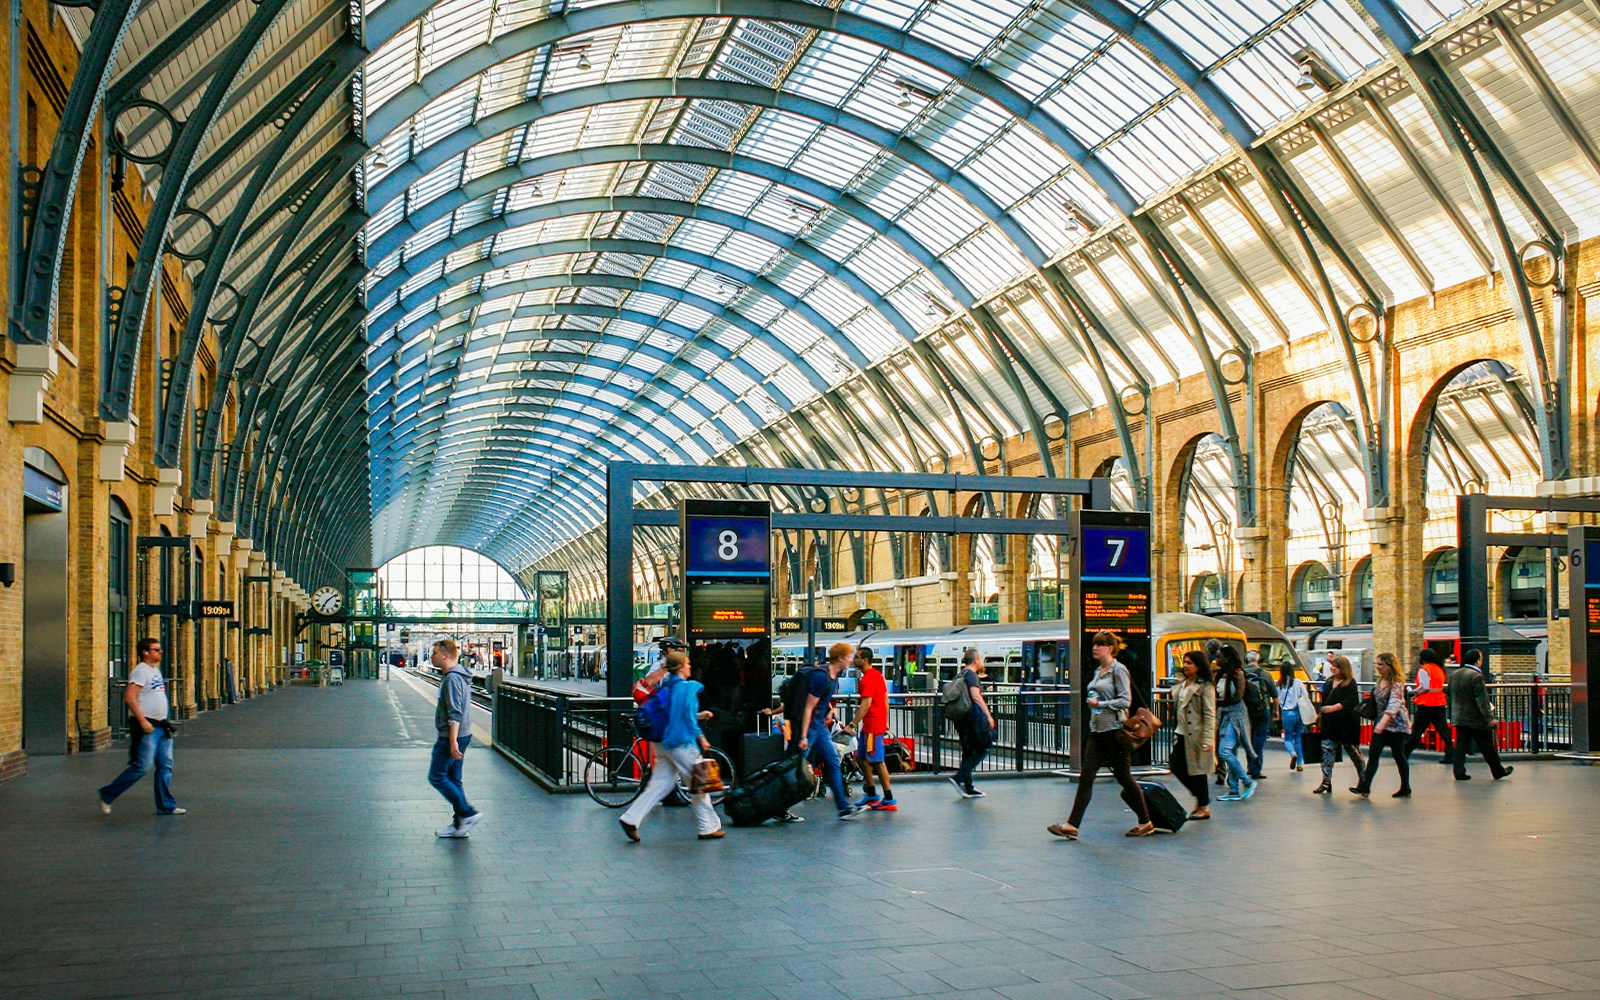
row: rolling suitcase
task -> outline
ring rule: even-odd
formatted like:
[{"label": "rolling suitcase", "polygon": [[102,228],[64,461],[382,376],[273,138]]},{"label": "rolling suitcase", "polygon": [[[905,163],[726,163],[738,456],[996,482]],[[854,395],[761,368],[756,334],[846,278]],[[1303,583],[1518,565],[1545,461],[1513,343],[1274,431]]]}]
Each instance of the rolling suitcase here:
[{"label": "rolling suitcase", "polygon": [[783,758],[785,739],[782,727],[774,725],[772,716],[757,716],[757,733],[743,733],[742,749],[743,753],[742,772],[752,774]]},{"label": "rolling suitcase", "polygon": [[1188,815],[1164,784],[1154,781],[1138,781],[1139,786],[1143,792],[1145,801],[1151,820],[1159,832],[1176,833],[1187,821]]},{"label": "rolling suitcase", "polygon": [[815,792],[816,780],[804,754],[785,754],[779,761],[748,775],[725,795],[722,804],[731,822],[737,826],[755,825],[780,816]]}]

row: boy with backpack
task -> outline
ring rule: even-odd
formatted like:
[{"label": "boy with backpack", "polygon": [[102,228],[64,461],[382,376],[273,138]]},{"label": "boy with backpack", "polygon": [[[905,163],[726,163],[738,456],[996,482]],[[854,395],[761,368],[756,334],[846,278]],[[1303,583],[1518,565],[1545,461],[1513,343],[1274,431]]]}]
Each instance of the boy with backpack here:
[{"label": "boy with backpack", "polygon": [[845,791],[838,753],[828,728],[832,712],[832,701],[837,689],[837,679],[852,658],[853,648],[850,643],[840,642],[830,647],[826,667],[797,670],[781,689],[785,719],[790,725],[790,747],[804,753],[812,763],[821,763],[841,821],[854,820],[866,807],[851,804]]},{"label": "boy with backpack", "polygon": [[1251,728],[1251,747],[1253,754],[1249,776],[1258,781],[1264,778],[1264,754],[1272,723],[1278,716],[1278,703],[1276,686],[1261,662],[1259,651],[1252,650],[1247,653],[1245,701]]}]

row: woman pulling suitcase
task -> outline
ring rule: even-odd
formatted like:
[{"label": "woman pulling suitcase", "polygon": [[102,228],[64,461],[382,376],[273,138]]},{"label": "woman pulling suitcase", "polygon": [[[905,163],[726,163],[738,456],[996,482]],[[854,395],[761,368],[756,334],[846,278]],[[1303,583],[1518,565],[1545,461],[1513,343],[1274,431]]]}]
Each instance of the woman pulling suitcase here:
[{"label": "woman pulling suitcase", "polygon": [[1125,646],[1114,632],[1096,633],[1091,643],[1098,670],[1085,688],[1086,704],[1091,710],[1089,730],[1084,740],[1078,787],[1070,817],[1066,822],[1046,827],[1051,834],[1071,840],[1078,839],[1080,823],[1092,797],[1094,781],[1101,766],[1109,767],[1122,789],[1123,799],[1137,815],[1138,823],[1125,834],[1130,837],[1143,837],[1155,832],[1142,791],[1131,773],[1130,753],[1121,733],[1124,721],[1133,699],[1131,674],[1115,657]]}]

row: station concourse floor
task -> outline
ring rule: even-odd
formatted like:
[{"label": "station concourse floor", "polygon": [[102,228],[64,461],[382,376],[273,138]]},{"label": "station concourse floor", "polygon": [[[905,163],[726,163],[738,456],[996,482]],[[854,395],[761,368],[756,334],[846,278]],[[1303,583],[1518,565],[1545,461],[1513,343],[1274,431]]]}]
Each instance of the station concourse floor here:
[{"label": "station concourse floor", "polygon": [[806,805],[806,824],[730,831],[723,841],[697,842],[687,809],[663,810],[646,820],[642,845],[626,844],[611,812],[578,795],[548,796],[495,752],[474,747],[465,766],[470,797],[488,816],[470,840],[436,840],[447,809],[424,780],[431,734],[430,691],[398,673],[392,681],[348,681],[342,688],[287,688],[191,720],[178,740],[174,789],[188,816],[154,816],[148,777],[100,816],[95,790],[121,769],[126,750],[32,760],[26,777],[0,785],[0,997],[358,997],[381,996],[780,1000],[920,996],[1026,1000],[1037,998],[1241,997],[1322,1000],[1600,996],[1600,770],[1553,762],[1519,763],[1512,779],[1456,784],[1439,764],[1419,761],[1413,800],[1389,799],[1396,777],[1387,761],[1372,801],[1349,795],[1350,765],[1336,771],[1338,795],[1313,797],[1314,770],[1296,775],[1272,752],[1270,778],[1249,803],[1215,805],[1215,819],[1170,836],[1125,840],[1131,816],[1103,782],[1077,844],[1049,838],[1042,827],[1064,817],[1073,786],[1057,778],[984,782],[988,798],[962,801],[946,783],[905,784],[901,811],[837,823],[827,802]]}]

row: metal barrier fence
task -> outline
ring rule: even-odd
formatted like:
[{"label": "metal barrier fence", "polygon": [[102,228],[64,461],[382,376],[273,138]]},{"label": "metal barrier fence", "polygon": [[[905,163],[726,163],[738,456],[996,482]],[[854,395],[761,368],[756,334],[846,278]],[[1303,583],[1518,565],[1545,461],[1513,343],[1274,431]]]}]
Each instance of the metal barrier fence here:
[{"label": "metal barrier fence", "polygon": [[[492,729],[496,746],[552,788],[581,786],[587,759],[605,745],[613,714],[632,719],[633,700],[579,696],[505,679],[495,689]],[[980,773],[1052,772],[1069,766],[1070,691],[1058,688],[1015,692],[992,692],[984,696],[998,724],[995,739],[979,769]],[[1498,715],[1496,730],[1500,752],[1513,755],[1560,751],[1571,748],[1571,683],[1536,681],[1489,684]],[[934,774],[956,770],[960,757],[959,739],[953,725],[943,717],[938,692],[914,692],[890,696],[889,732],[910,742],[918,772]],[[1175,737],[1172,703],[1165,690],[1156,691],[1151,707],[1163,724],[1150,746],[1151,766],[1166,768]],[[857,700],[853,695],[836,698],[840,718],[852,718]]]}]

